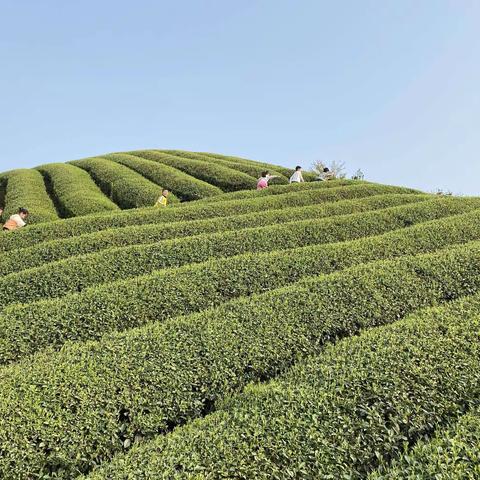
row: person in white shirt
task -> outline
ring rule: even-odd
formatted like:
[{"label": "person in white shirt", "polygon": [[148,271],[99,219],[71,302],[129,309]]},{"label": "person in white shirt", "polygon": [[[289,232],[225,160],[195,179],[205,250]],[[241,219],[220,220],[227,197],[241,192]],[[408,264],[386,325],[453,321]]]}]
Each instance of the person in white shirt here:
[{"label": "person in white shirt", "polygon": [[289,183],[299,183],[304,182],[303,176],[302,173],[302,167],[300,166],[296,166],[295,171],[292,175],[289,180]]},{"label": "person in white shirt", "polygon": [[28,210],[24,208],[20,208],[17,214],[11,215],[8,221],[4,224],[3,229],[5,231],[12,231],[25,226],[26,224],[25,220],[26,220],[29,214]]}]

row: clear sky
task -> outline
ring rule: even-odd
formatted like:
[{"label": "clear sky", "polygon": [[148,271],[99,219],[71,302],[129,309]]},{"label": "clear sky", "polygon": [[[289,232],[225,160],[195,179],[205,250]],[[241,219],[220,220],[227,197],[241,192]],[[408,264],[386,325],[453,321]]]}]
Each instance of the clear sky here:
[{"label": "clear sky", "polygon": [[289,166],[300,164],[307,168],[315,159],[344,161],[350,173],[361,167],[369,180],[413,186],[429,191],[442,188],[461,194],[480,194],[480,0],[183,0],[161,1],[86,0],[78,1],[0,0],[0,170],[74,159],[114,151],[144,148],[170,148],[227,153]]}]

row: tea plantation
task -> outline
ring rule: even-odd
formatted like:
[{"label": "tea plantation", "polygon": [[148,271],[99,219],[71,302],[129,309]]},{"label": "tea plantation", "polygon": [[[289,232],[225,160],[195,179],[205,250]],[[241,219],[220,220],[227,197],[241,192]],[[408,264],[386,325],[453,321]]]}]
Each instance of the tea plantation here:
[{"label": "tea plantation", "polygon": [[[4,219],[22,205],[32,211],[26,228],[0,234],[0,479],[117,479],[480,479],[480,198],[431,195],[407,188],[351,180],[313,181],[313,174],[305,174],[306,183],[288,185],[291,169],[230,156],[170,150],[144,150],[118,153],[0,173],[0,197],[5,207]],[[268,189],[256,192],[256,180],[264,169],[277,176]],[[167,208],[151,207],[164,188],[172,191]]]}]

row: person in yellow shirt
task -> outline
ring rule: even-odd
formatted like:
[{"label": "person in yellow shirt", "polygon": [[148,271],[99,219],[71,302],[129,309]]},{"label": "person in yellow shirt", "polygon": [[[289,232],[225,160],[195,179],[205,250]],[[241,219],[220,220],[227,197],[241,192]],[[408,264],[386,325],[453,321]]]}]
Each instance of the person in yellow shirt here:
[{"label": "person in yellow shirt", "polygon": [[167,198],[169,194],[169,191],[165,189],[165,190],[162,191],[162,195],[160,196],[155,204],[155,206],[160,207],[166,207],[167,205]]}]

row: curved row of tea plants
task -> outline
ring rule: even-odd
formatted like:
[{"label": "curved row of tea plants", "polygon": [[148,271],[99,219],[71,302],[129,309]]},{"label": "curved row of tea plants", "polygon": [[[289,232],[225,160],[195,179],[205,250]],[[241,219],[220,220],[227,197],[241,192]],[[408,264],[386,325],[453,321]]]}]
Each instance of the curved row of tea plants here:
[{"label": "curved row of tea plants", "polygon": [[[259,191],[255,190],[246,190],[226,193],[221,196],[204,199],[201,201],[210,203],[231,200],[237,200],[241,199],[245,200],[249,200],[262,197],[287,193],[302,192],[310,190],[316,190],[325,188],[336,188],[344,186],[362,185],[369,184],[369,182],[348,180],[340,179],[342,180],[333,180],[326,182],[313,182],[297,183],[285,185],[274,185],[268,188]],[[419,194],[423,192],[418,191]]]},{"label": "curved row of tea plants", "polygon": [[[423,201],[431,198],[424,195],[416,195],[390,194],[367,197],[356,200],[346,200],[333,203],[325,203],[274,210],[269,210],[260,216],[256,212],[247,214],[224,217],[216,217],[204,220],[197,220],[159,224],[150,224],[109,229],[59,240],[41,243],[31,247],[5,252],[0,258],[0,276],[39,266],[73,256],[96,252],[117,246],[123,246],[154,243],[163,240],[209,233],[214,233],[251,227],[258,227],[289,222],[362,212]],[[17,262],[20,254],[22,263]]]},{"label": "curved row of tea plants", "polygon": [[[146,274],[159,269],[201,262],[211,258],[227,257],[249,252],[258,253],[281,249],[349,240],[369,235],[376,235],[395,229],[446,216],[478,209],[480,199],[453,198],[445,200],[435,198],[429,201],[367,212],[314,220],[293,221],[285,224],[206,234],[167,240],[150,244],[111,248],[99,252],[69,258],[4,276],[0,280],[0,295],[3,305],[26,302],[26,294],[29,301],[60,296],[68,293],[80,291],[88,286]],[[28,284],[28,291],[23,289]]]},{"label": "curved row of tea plants", "polygon": [[402,453],[401,458],[395,460],[390,468],[386,465],[369,475],[369,480],[415,480],[421,478],[428,478],[456,480],[472,480],[480,478],[480,410],[477,406],[460,418],[458,422],[447,429],[440,429],[430,441],[420,441],[412,450]]},{"label": "curved row of tea plants", "polygon": [[[7,363],[48,347],[59,347],[68,340],[76,341],[100,337],[107,332],[124,330],[151,322],[197,312],[241,296],[246,296],[285,286],[309,275],[326,274],[363,263],[381,259],[391,259],[399,256],[431,252],[448,246],[480,239],[480,209],[469,213],[432,221],[378,236],[372,236],[348,242],[297,248],[254,255],[248,254],[170,269],[157,271],[149,275],[102,285],[87,289],[79,294],[71,294],[64,297],[8,307],[0,314],[0,363]],[[264,265],[265,269],[259,275],[259,265]]]},{"label": "curved row of tea plants", "polygon": [[217,165],[212,162],[205,162],[178,157],[157,151],[153,150],[140,150],[127,153],[173,167],[217,187],[226,192],[247,189],[255,189],[257,181],[254,177],[221,165]]},{"label": "curved row of tea plants", "polygon": [[126,154],[110,154],[103,157],[128,167],[140,174],[144,177],[160,186],[160,189],[167,189],[183,201],[196,200],[222,194],[222,190],[201,180],[193,177],[173,167],[149,160],[144,159],[137,156]]},{"label": "curved row of tea plants", "polygon": [[211,157],[197,153],[185,151],[169,150],[158,150],[161,152],[169,154],[174,156],[213,163],[233,169],[247,174],[257,179],[260,177],[263,171],[268,170],[270,174],[276,177],[269,182],[270,185],[275,184],[287,184],[290,179],[272,167],[267,169],[266,167],[260,164],[256,163],[235,162],[217,158],[215,159]]},{"label": "curved row of tea plants", "polygon": [[[17,213],[20,207],[27,208],[30,212],[29,223],[33,224],[58,220],[58,215],[54,205],[47,192],[44,180],[41,174],[37,170],[31,169],[17,169],[1,174],[6,184],[5,191],[4,219],[6,219],[12,214]],[[15,236],[17,232],[13,234],[3,235],[3,237],[11,237]]]},{"label": "curved row of tea plants", "polygon": [[[323,344],[338,336],[350,335],[364,328],[392,322],[416,309],[478,291],[480,287],[480,243],[473,244],[428,255],[366,265],[326,277],[311,278],[292,286],[258,296],[234,301],[203,313],[156,324],[103,338],[98,342],[65,345],[61,351],[39,354],[16,365],[2,368],[0,374],[0,443],[2,447],[0,474],[11,479],[47,476],[58,478],[71,478],[90,469],[131,445],[139,438],[152,436],[204,413],[213,402],[242,387],[249,381],[271,377],[290,365],[298,356],[318,352]],[[449,360],[449,366],[458,358],[468,374],[463,385],[474,383],[479,388],[478,353],[462,359],[463,337],[456,337],[456,353],[446,343],[444,349],[438,347],[432,335],[432,346]],[[473,340],[480,330],[464,329],[465,337]],[[377,368],[378,372],[393,373],[387,368]],[[406,355],[397,355],[398,360],[406,361]],[[358,370],[349,367],[352,376]],[[397,351],[402,341],[395,344]]]},{"label": "curved row of tea plants", "polygon": [[[73,161],[69,163],[85,170],[89,173],[104,193],[123,209],[135,208],[149,206],[153,206],[161,193],[160,187],[136,172],[125,166],[100,157],[94,157],[81,160]],[[174,201],[173,194],[169,201]]]},{"label": "curved row of tea plants", "polygon": [[347,199],[357,199],[379,194],[403,194],[418,193],[417,191],[400,187],[393,187],[371,184],[328,189],[320,188],[303,192],[287,193],[270,197],[263,197],[246,201],[242,200],[235,200],[210,204],[201,202],[192,202],[176,205],[169,208],[148,208],[131,211],[106,214],[99,214],[79,217],[27,228],[14,232],[14,235],[0,235],[0,251],[7,251],[30,246],[45,241],[66,238],[107,229],[132,225],[138,225],[202,219],[256,212],[263,212],[269,209],[281,208],[288,204],[289,207],[307,205],[317,202],[334,202]]},{"label": "curved row of tea plants", "polygon": [[[239,164],[258,165],[262,166],[266,171],[275,170],[279,172],[289,179],[293,172],[293,168],[288,168],[268,163],[255,161],[253,160],[240,157],[223,155],[214,153],[202,152],[193,152],[205,156],[209,157],[213,159],[218,159]],[[313,172],[304,171],[303,174],[305,181],[314,181],[316,178],[316,174],[312,173]]]},{"label": "curved row of tea plants", "polygon": [[[414,441],[434,428],[460,416],[469,405],[480,406],[480,295],[450,305],[417,313],[395,324],[377,328],[327,347],[324,352],[302,362],[281,378],[264,385],[250,385],[245,392],[225,401],[218,411],[146,446],[141,446],[89,477],[93,479],[156,478],[182,479],[234,478],[242,479],[343,478],[362,479],[381,462],[397,457],[404,449],[405,443]],[[428,474],[426,470],[418,470],[418,476],[407,477],[408,468],[395,478],[444,478]],[[253,368],[270,372],[261,359]]]},{"label": "curved row of tea plants", "polygon": [[117,205],[107,198],[95,183],[87,172],[73,165],[58,163],[51,163],[35,167],[44,177],[51,194],[55,200],[56,205],[59,212],[62,217],[72,217],[105,211],[109,211],[118,210]]}]

